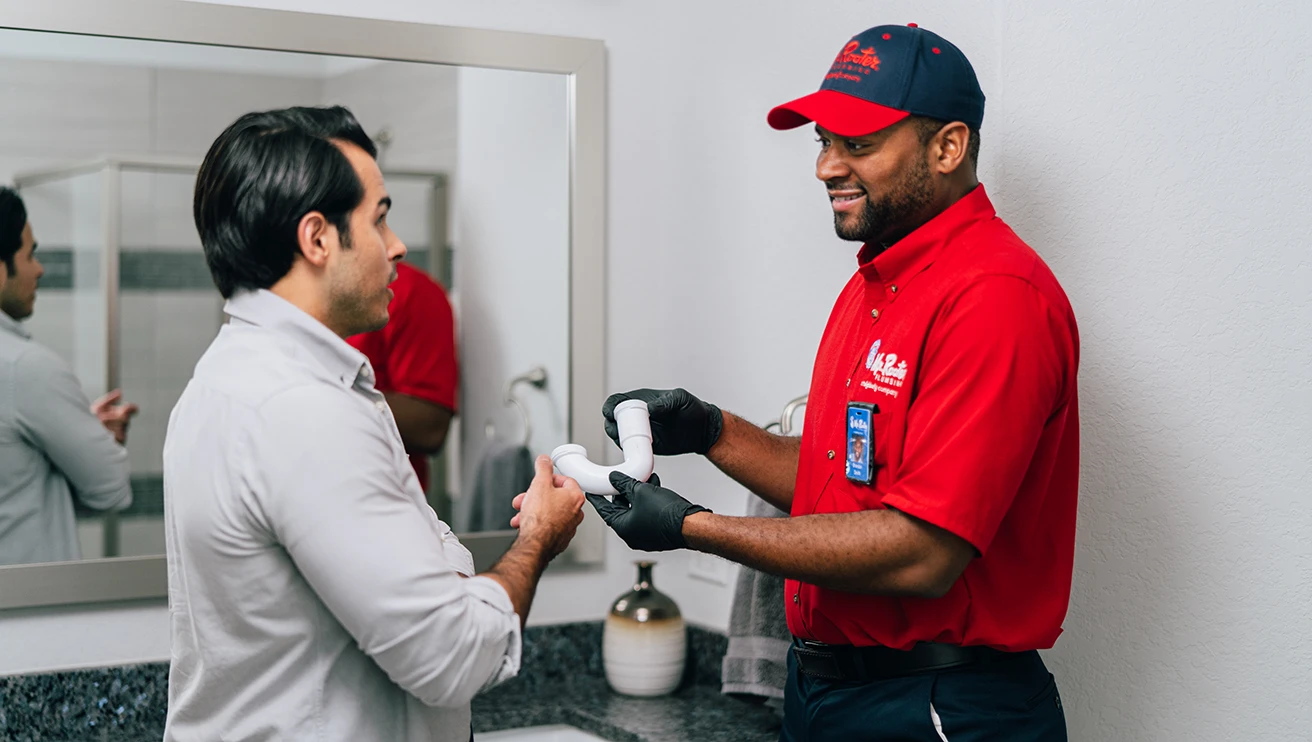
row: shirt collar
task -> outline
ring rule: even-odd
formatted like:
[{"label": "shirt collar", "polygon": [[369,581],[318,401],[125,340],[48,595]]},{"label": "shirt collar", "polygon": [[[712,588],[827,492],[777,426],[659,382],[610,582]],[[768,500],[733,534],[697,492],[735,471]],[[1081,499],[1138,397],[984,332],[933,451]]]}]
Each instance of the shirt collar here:
[{"label": "shirt collar", "polygon": [[23,324],[12,318],[7,314],[0,310],[0,328],[14,334],[23,339],[31,339],[31,334]]},{"label": "shirt collar", "polygon": [[296,306],[267,289],[237,291],[225,304],[224,312],[237,322],[265,328],[289,339],[319,363],[330,376],[349,388],[361,381],[372,387],[373,373],[366,356],[351,346],[316,319]]},{"label": "shirt collar", "polygon": [[931,265],[944,247],[977,222],[995,218],[996,212],[982,185],[978,185],[975,189],[902,239],[877,254],[871,244],[864,245],[858,253],[859,272],[869,281],[880,281],[891,287],[906,283],[917,274]]}]

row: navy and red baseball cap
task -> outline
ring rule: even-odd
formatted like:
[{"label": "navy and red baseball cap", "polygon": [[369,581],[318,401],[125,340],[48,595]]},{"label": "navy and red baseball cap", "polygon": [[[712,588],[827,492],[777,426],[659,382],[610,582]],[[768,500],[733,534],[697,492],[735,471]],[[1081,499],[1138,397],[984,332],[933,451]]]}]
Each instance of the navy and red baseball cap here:
[{"label": "navy and red baseball cap", "polygon": [[907,26],[887,25],[868,29],[847,42],[833,63],[819,91],[774,108],[766,117],[774,129],[792,129],[812,121],[837,135],[851,137],[871,134],[913,115],[951,122],[958,120],[977,132],[982,124],[985,98],[971,64],[958,48],[936,34],[911,24]]}]

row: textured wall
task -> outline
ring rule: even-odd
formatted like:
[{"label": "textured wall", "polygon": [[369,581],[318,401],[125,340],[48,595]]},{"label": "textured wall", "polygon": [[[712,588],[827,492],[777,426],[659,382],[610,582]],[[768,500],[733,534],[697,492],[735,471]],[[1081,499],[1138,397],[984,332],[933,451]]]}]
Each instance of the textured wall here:
[{"label": "textured wall", "polygon": [[1005,117],[988,141],[998,150],[1000,206],[1020,233],[1045,252],[1071,294],[1082,327],[1083,484],[1075,592],[1064,636],[1052,654],[1078,740],[1309,740],[1310,579],[1308,480],[1312,472],[1312,414],[1308,381],[1312,360],[1312,263],[1307,256],[1312,217],[1304,175],[1312,165],[1312,140],[1304,121],[1312,105],[1312,68],[1305,36],[1312,24],[1308,3],[1157,2],[1153,4],[1004,2],[1000,90]]}]

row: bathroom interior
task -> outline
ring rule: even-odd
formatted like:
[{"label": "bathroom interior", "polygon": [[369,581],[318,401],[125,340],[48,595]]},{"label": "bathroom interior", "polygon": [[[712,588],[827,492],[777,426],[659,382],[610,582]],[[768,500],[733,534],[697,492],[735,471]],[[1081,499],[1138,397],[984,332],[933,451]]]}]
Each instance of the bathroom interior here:
[{"label": "bathroom interior", "polygon": [[[763,116],[775,99],[814,87],[815,67],[852,26],[912,17],[965,40],[992,98],[980,175],[1009,221],[1038,246],[1068,288],[1083,330],[1084,461],[1075,583],[1065,636],[1045,656],[1062,685],[1071,740],[1300,739],[1312,725],[1306,664],[1293,657],[1309,625],[1309,386],[1312,272],[1296,237],[1312,231],[1312,212],[1256,173],[1235,188],[1160,155],[1169,142],[1122,133],[1126,120],[1150,132],[1162,116],[1195,116],[1180,137],[1210,147],[1205,172],[1263,172],[1266,151],[1212,138],[1219,127],[1245,142],[1262,141],[1265,119],[1251,112],[1220,126],[1259,95],[1234,71],[1206,91],[1192,87],[1193,64],[1227,24],[1259,24],[1280,36],[1312,28],[1312,10],[1294,3],[1237,20],[1231,2],[1199,0],[1184,19],[1156,8],[1127,31],[1102,3],[1043,10],[1037,0],[875,4],[825,0],[826,13],[732,1],[708,5],[497,2],[481,8],[403,0],[358,5],[297,0],[122,0],[113,14],[82,0],[54,0],[47,9],[0,7],[0,179],[24,196],[45,268],[29,330],[70,364],[90,399],[116,388],[141,408],[128,434],[134,504],[120,513],[78,512],[82,562],[0,566],[0,740],[147,740],[161,737],[170,657],[161,456],[169,414],[224,317],[191,217],[195,173],[213,137],[244,112],[298,105],[347,105],[374,139],[394,207],[388,218],[414,263],[445,287],[457,320],[460,406],[425,495],[485,569],[512,543],[506,492],[486,492],[479,473],[509,449],[541,454],[579,443],[595,463],[620,464],[624,456],[603,433],[599,407],[609,393],[642,386],[685,386],[785,435],[800,432],[814,353],[832,298],[852,271],[851,250],[834,239],[813,173],[813,138],[769,132]],[[725,657],[734,638],[735,592],[752,574],[714,555],[631,552],[588,507],[578,537],[544,576],[525,634],[522,676],[473,701],[475,741],[560,742],[778,739],[778,695],[726,691]],[[722,514],[770,514],[770,508],[691,456],[656,461],[659,476]],[[1273,73],[1257,87],[1297,104],[1271,114],[1292,127],[1312,106],[1312,67],[1265,58],[1266,47],[1249,51]],[[1099,57],[1078,95],[1044,60]],[[624,640],[640,605],[643,615],[678,618],[675,631]],[[1169,24],[1180,55],[1163,57],[1142,28]],[[1270,247],[1259,257],[1216,246],[1244,233]],[[1125,177],[1104,159],[1110,145],[1123,157],[1156,172]],[[1128,39],[1112,59],[1081,28]],[[757,71],[745,47],[776,49]],[[726,38],[759,39],[729,53]]]}]

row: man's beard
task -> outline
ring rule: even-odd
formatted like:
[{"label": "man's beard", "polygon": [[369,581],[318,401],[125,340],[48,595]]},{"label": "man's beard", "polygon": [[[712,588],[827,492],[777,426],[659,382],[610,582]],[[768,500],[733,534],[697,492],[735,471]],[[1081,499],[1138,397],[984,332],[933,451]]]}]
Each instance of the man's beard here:
[{"label": "man's beard", "polygon": [[[917,158],[913,167],[906,172],[902,179],[893,185],[879,201],[875,201],[867,190],[864,205],[855,223],[846,222],[844,213],[834,212],[836,234],[843,240],[876,243],[890,236],[890,232],[912,222],[913,218],[924,210],[933,199],[933,189],[928,164],[924,158]],[[840,190],[843,188],[830,185],[830,190]],[[904,235],[897,234],[892,236],[899,238]]]}]

